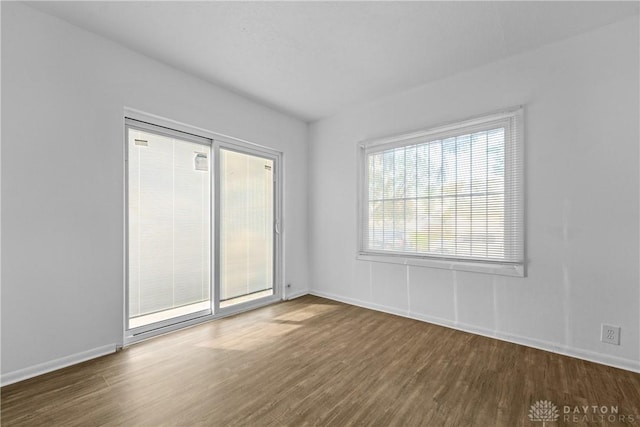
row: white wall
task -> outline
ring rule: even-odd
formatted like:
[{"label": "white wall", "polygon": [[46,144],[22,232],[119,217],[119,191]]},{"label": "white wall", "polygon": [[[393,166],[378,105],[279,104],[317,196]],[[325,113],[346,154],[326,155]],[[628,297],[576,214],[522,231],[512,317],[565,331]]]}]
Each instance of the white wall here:
[{"label": "white wall", "polygon": [[[637,17],[356,108],[313,124],[310,129],[310,272],[313,293],[362,305],[640,371],[639,198],[639,70],[638,21]],[[361,261],[356,261],[356,142],[366,139],[414,130],[521,104],[526,105],[527,225],[528,277],[524,279]],[[604,322],[622,327],[620,347],[600,343],[600,324]]]},{"label": "white wall", "polygon": [[38,366],[50,367],[111,348],[123,339],[123,185],[124,151],[123,110],[125,106],[216,132],[251,141],[283,152],[285,167],[285,280],[293,285],[292,293],[307,291],[307,141],[307,125],[303,122],[254,103],[123,48],[102,38],[20,4],[2,2],[2,314],[2,380]]}]

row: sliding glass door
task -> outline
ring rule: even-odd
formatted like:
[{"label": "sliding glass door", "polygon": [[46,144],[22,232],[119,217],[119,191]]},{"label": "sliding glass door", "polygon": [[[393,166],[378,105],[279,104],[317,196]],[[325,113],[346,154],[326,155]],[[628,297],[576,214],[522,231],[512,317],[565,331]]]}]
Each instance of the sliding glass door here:
[{"label": "sliding glass door", "polygon": [[273,295],[274,275],[274,160],[252,154],[220,148],[220,307],[226,307],[268,296]]},{"label": "sliding glass door", "polygon": [[127,221],[126,320],[125,341],[131,342],[161,331],[224,314],[235,312],[279,298],[278,280],[279,238],[279,190],[277,183],[278,153],[235,142],[202,137],[132,119],[126,119]]},{"label": "sliding glass door", "polygon": [[130,329],[192,315],[203,315],[211,312],[211,180],[209,161],[212,141],[150,127],[139,123],[127,126],[128,150],[128,325]]}]

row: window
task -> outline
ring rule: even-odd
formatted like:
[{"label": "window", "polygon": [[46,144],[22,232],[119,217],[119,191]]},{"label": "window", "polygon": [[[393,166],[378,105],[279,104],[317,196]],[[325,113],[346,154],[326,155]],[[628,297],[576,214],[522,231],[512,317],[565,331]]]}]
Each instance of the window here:
[{"label": "window", "polygon": [[359,258],[374,261],[393,262],[508,275],[524,276],[523,143],[523,111],[519,108],[427,130],[388,138],[366,141],[360,144],[360,182],[359,187],[360,213]]}]

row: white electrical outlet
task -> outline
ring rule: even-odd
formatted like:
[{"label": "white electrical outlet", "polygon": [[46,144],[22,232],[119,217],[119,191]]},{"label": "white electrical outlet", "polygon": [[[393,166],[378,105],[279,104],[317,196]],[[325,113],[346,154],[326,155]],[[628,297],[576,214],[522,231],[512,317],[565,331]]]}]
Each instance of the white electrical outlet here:
[{"label": "white electrical outlet", "polygon": [[601,340],[603,343],[607,343],[615,345],[620,345],[620,327],[603,324],[602,325]]}]

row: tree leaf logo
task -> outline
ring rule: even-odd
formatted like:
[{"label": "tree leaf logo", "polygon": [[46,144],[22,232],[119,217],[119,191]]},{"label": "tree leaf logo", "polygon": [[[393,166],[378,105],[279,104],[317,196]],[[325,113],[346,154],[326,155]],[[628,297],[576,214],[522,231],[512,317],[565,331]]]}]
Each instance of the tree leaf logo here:
[{"label": "tree leaf logo", "polygon": [[551,401],[545,400],[541,400],[534,403],[530,408],[528,418],[533,422],[542,422],[544,427],[546,422],[552,422],[556,421],[559,417],[559,413],[557,408]]}]

